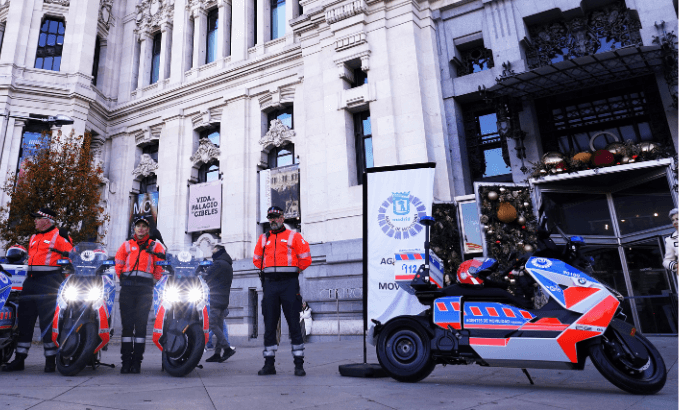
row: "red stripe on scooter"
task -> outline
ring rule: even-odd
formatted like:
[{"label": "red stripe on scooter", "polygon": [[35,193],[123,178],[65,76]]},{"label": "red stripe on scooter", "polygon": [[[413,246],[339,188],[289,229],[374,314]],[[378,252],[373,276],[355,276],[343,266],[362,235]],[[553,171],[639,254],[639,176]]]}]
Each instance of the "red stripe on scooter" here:
[{"label": "red stripe on scooter", "polygon": [[511,318],[515,318],[516,316],[512,309],[506,308],[502,308],[503,311],[506,316]]},{"label": "red stripe on scooter", "polygon": [[503,339],[489,338],[469,338],[470,345],[475,346],[495,346],[506,347],[510,339],[508,338]]},{"label": "red stripe on scooter", "polygon": [[436,302],[437,307],[439,310],[440,311],[448,311],[447,307],[446,307],[445,303],[441,302]]},{"label": "red stripe on scooter", "polygon": [[[613,296],[608,296],[602,301],[583,315],[575,324],[601,327],[605,329],[609,324],[618,307],[620,302]],[[569,328],[557,337],[557,341],[566,355],[572,363],[577,363],[577,355],[576,344],[581,341],[600,335],[602,332],[586,330],[578,330],[573,328]]]},{"label": "red stripe on scooter", "polygon": [[448,329],[448,326],[452,327],[454,329],[461,329],[461,325],[458,321],[458,323],[454,322],[439,322],[434,324],[444,329]]}]

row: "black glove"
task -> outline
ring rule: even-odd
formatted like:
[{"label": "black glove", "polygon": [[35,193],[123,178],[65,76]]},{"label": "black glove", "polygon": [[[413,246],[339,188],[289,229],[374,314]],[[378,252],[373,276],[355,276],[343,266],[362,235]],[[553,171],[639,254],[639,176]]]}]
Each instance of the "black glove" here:
[{"label": "black glove", "polygon": [[72,244],[72,242],[70,238],[68,233],[69,229],[63,227],[59,229],[59,235],[65,239],[70,243]]},{"label": "black glove", "polygon": [[63,251],[58,250],[54,248],[49,248],[50,251],[60,254],[62,256],[67,258],[69,256],[69,252]]},{"label": "black glove", "polygon": [[155,241],[151,241],[150,243],[145,243],[142,248],[142,246],[140,246],[141,250],[146,250],[146,252],[157,257],[162,260],[166,260],[166,255],[165,253],[157,252],[152,251],[152,250],[155,246]]}]

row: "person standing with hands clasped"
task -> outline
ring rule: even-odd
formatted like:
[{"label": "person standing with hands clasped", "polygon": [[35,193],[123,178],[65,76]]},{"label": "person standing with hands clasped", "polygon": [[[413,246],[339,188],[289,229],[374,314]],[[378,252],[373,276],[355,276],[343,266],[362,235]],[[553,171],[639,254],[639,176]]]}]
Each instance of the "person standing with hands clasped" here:
[{"label": "person standing with hands clasped", "polygon": [[150,240],[149,233],[150,223],[146,216],[139,216],[134,219],[134,237],[122,244],[115,256],[116,272],[120,280],[120,307],[122,327],[121,348],[121,354],[122,362],[121,373],[139,373],[145,349],[146,330],[149,314],[153,301],[153,291],[154,281],[161,278],[163,269],[155,263],[165,258],[165,248],[159,242]]},{"label": "person standing with hands clasped", "polygon": [[36,234],[32,235],[29,241],[28,258],[28,272],[19,297],[18,318],[18,324],[19,336],[14,360],[3,368],[2,371],[19,371],[24,370],[24,363],[31,345],[36,319],[40,317],[40,325],[46,362],[44,371],[48,373],[56,371],[56,357],[58,349],[52,340],[51,324],[54,318],[58,289],[64,279],[62,268],[56,263],[60,259],[68,256],[68,252],[72,249],[72,241],[68,234],[66,229],[58,229],[55,224],[56,213],[48,208],[42,208],[38,211],[31,214],[35,219]]},{"label": "person standing with hands clasped", "polygon": [[664,267],[672,274],[678,275],[678,270],[679,244],[679,235],[677,229],[679,229],[679,212],[676,207],[669,212],[669,217],[675,230],[671,235],[665,238],[665,254],[663,262]]},{"label": "person standing with hands clasped", "polygon": [[[208,269],[205,275],[205,279],[210,289],[210,302],[209,323],[210,329],[217,338],[214,355],[207,359],[206,362],[224,362],[235,353],[235,349],[230,346],[227,337],[223,334],[226,327],[224,319],[228,314],[228,309],[230,293],[230,289],[233,278],[232,259],[223,246],[217,244],[212,251],[213,264]],[[223,355],[220,353],[223,349]]]},{"label": "person standing with hands clasped", "polygon": [[257,373],[261,375],[270,375],[277,374],[274,365],[277,348],[276,331],[280,316],[281,306],[288,324],[292,347],[292,352],[295,368],[293,373],[297,376],[306,376],[303,366],[304,360],[304,345],[299,320],[299,315],[302,309],[302,300],[298,278],[299,273],[309,267],[312,261],[309,246],[300,233],[285,228],[283,210],[275,205],[267,209],[267,218],[270,224],[270,231],[260,236],[254,251],[253,264],[262,271],[262,281],[263,291],[262,310],[265,324],[264,347],[263,355],[265,359],[264,367]]}]

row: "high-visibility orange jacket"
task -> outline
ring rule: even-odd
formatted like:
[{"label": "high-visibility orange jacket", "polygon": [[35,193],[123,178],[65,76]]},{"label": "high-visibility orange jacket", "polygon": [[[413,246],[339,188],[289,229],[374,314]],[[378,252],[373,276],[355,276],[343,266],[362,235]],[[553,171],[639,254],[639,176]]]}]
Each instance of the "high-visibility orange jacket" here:
[{"label": "high-visibility orange jacket", "polygon": [[56,226],[54,226],[46,232],[39,233],[32,235],[29,242],[28,255],[28,260],[27,264],[33,266],[52,266],[56,268],[58,260],[65,257],[49,249],[55,249],[61,252],[70,252],[72,245],[69,240],[61,236]]},{"label": "high-visibility orange jacket", "polygon": [[[162,259],[150,253],[145,250],[140,252],[139,245],[134,238],[123,243],[115,255],[116,272],[119,278],[123,273],[127,274],[133,271],[138,271],[137,273],[133,273],[132,276],[151,278],[151,276],[157,280],[161,279],[163,270],[162,267],[156,265],[156,262]],[[157,241],[147,240],[147,249],[155,253],[165,254],[165,249],[161,243]]]},{"label": "high-visibility orange jacket", "polygon": [[256,267],[263,270],[265,274],[277,272],[280,273],[298,273],[306,269],[312,262],[309,245],[303,238],[301,234],[287,229],[277,232],[269,232],[269,234],[262,234],[257,243],[254,253],[253,262]]}]

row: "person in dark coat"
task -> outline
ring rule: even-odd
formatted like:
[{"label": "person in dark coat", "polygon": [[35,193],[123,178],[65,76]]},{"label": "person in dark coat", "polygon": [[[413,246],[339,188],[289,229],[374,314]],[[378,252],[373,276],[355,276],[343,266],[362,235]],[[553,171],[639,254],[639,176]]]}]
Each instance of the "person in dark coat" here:
[{"label": "person in dark coat", "polygon": [[210,329],[216,337],[217,341],[214,355],[207,359],[206,362],[223,362],[233,355],[235,351],[229,344],[228,340],[224,334],[225,326],[224,319],[228,314],[228,309],[230,293],[230,289],[233,278],[232,259],[223,246],[217,244],[212,250],[213,263],[207,271],[205,275],[205,279],[210,289],[210,302],[209,323]]}]

